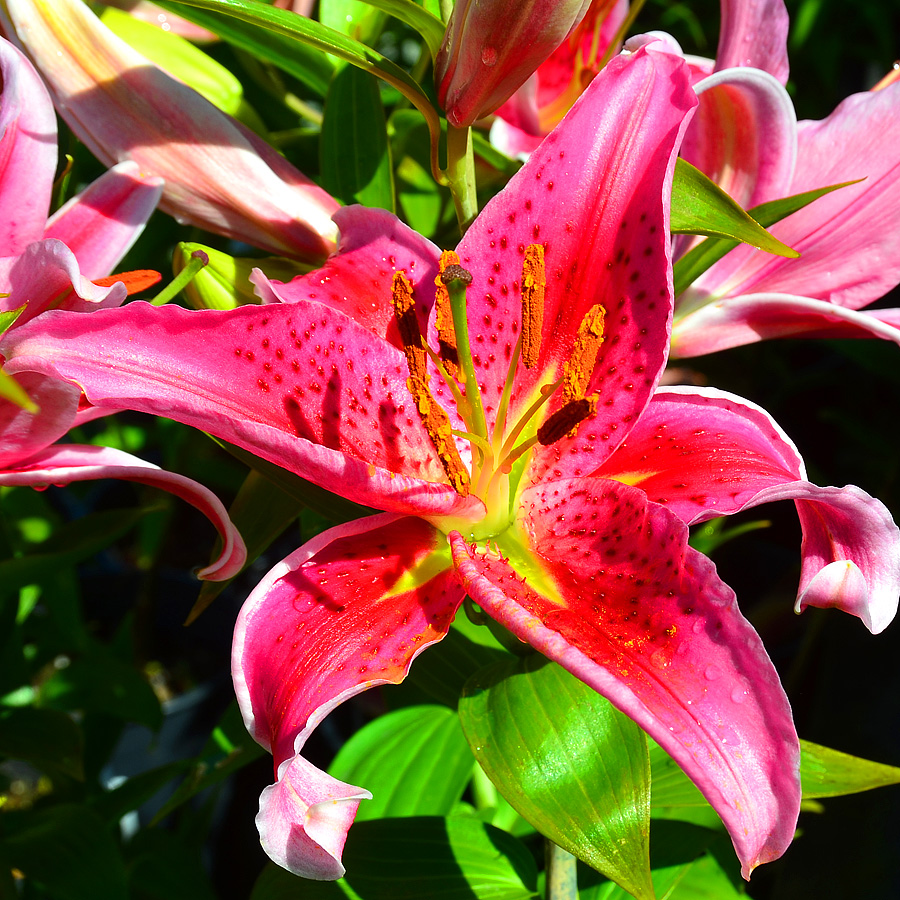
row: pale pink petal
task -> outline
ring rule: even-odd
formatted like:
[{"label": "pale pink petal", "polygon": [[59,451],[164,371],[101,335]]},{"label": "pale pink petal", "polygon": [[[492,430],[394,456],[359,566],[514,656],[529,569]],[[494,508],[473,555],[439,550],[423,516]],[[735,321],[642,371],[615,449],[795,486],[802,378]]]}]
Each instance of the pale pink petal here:
[{"label": "pale pink petal", "polygon": [[161,197],[163,183],[161,178],[142,175],[136,163],[128,161],[114,166],[84,190],[70,200],[48,220],[44,238],[58,238],[73,251],[84,276],[90,279],[105,277],[115,268],[140,234]]},{"label": "pale pink petal", "polygon": [[718,299],[691,311],[681,308],[673,326],[671,356],[677,358],[687,358],[773,338],[793,337],[814,338],[880,338],[900,344],[900,317],[897,310],[851,310],[827,301],[794,295],[772,294],[752,294]]},{"label": "pale pink petal", "polygon": [[719,813],[731,835],[746,878],[756,865],[779,857],[791,841],[799,810],[798,742],[786,696],[757,634],[739,612],[733,592],[717,578],[712,562],[687,546],[687,526],[636,488],[603,479],[574,479],[530,488],[523,493],[519,532],[531,561],[506,561],[494,552],[474,549],[456,532],[449,536],[455,561],[467,591],[480,607],[519,637],[593,687],[634,720],[671,754]]},{"label": "pale pink petal", "polygon": [[789,71],[787,51],[787,39],[789,19],[783,0],[721,0],[721,20],[719,41],[716,56],[716,70],[745,66],[764,70],[776,77],[781,84],[787,83]]},{"label": "pale pink petal", "polygon": [[50,239],[32,243],[17,257],[0,259],[0,291],[8,295],[0,299],[0,310],[13,310],[25,305],[24,309],[15,322],[16,329],[46,310],[61,308],[76,311],[89,311],[120,306],[127,296],[127,289],[123,283],[117,282],[109,286],[98,286],[83,276],[73,252],[59,240]]},{"label": "pale pink petal", "polygon": [[47,90],[28,60],[11,44],[0,38],[0,160],[0,207],[4,211],[0,227],[0,257],[19,255],[28,244],[41,238],[48,213],[57,160],[57,130],[55,113]]},{"label": "pale pink petal", "polygon": [[680,155],[708,176],[745,209],[773,199],[788,195],[797,155],[797,124],[793,105],[786,91],[774,77],[760,70],[742,68],[719,71],[695,84],[701,103],[686,133]]},{"label": "pale pink petal", "polygon": [[168,472],[122,451],[96,446],[69,444],[49,447],[0,472],[0,485],[13,485],[39,487],[51,485],[63,486],[75,482],[108,478],[132,481],[160,488],[180,497],[202,512],[216,528],[222,539],[223,547],[217,560],[197,573],[198,578],[215,581],[229,579],[238,573],[246,561],[246,552],[243,541],[218,498],[199,483],[183,476]]},{"label": "pale pink petal", "polygon": [[439,249],[387,211],[359,206],[338,209],[333,218],[340,232],[339,249],[321,268],[286,283],[268,280],[262,273],[251,278],[264,303],[312,300],[341,311],[363,326],[399,347],[400,343],[391,300],[393,274],[402,270],[416,286],[415,297],[423,312],[423,327],[434,298],[434,279],[438,271]]},{"label": "pale pink petal", "polygon": [[133,158],[143,173],[165,179],[161,208],[184,221],[279,254],[321,260],[333,250],[337,231],[330,218],[339,203],[290,165],[279,153],[234,119],[226,115],[191,88],[162,71],[106,28],[80,0],[11,0],[5,5],[16,35],[44,76],[59,111],[76,134],[106,166]]},{"label": "pale pink petal", "polygon": [[382,509],[428,515],[483,510],[481,500],[461,497],[450,487],[407,388],[408,367],[402,351],[329,306],[301,300],[291,303],[239,307],[233,310],[192,310],[133,302],[120,309],[81,315],[49,312],[36,324],[18,327],[4,337],[2,350],[10,373],[31,370],[79,383],[92,405],[139,410],[172,418],[216,435],[357,502]]},{"label": "pale pink petal", "polygon": [[38,413],[31,413],[8,401],[0,400],[0,469],[8,467],[46,447],[67,433],[74,424],[81,390],[72,385],[34,373],[26,372],[17,376],[17,381],[39,408]]},{"label": "pale pink petal", "polygon": [[502,192],[493,198],[467,232],[458,249],[462,263],[475,278],[467,293],[470,340],[489,424],[493,422],[518,333],[521,312],[520,283],[525,246],[539,242],[545,249],[547,284],[540,364],[533,370],[519,369],[510,407],[512,417],[530,402],[537,381],[549,382],[559,377],[584,314],[596,303],[606,310],[605,333],[590,389],[600,394],[598,426],[607,433],[638,413],[648,401],[664,362],[668,344],[668,311],[672,303],[668,231],[669,193],[675,156],[687,118],[697,102],[681,60],[650,46],[611,62]]},{"label": "pale pink petal", "polygon": [[262,797],[259,819],[264,848],[275,861],[297,873],[321,879],[338,878],[343,871],[338,857],[359,799],[369,793],[328,778],[298,756],[310,733],[332,709],[348,698],[374,685],[402,682],[413,659],[428,646],[444,637],[465,593],[454,576],[445,537],[423,520],[380,515],[341,525],[314,538],[271,570],[246,601],[236,626],[231,665],[236,693],[248,730],[259,743],[272,751],[278,784]]},{"label": "pale pink petal", "polygon": [[733,395],[712,389],[674,387],[660,390],[626,441],[613,456],[593,474],[638,486],[651,500],[664,506],[689,525],[779,500],[795,500],[803,535],[797,611],[809,605],[836,607],[857,616],[874,632],[882,631],[895,615],[900,594],[900,532],[883,504],[856,487],[819,487],[807,481],[803,462],[792,442],[763,409]]}]

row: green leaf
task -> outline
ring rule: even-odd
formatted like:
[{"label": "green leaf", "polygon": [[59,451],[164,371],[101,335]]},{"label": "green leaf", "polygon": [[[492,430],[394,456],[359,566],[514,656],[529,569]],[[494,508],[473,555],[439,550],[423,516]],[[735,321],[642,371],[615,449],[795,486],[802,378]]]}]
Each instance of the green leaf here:
[{"label": "green leaf", "polygon": [[900,768],[859,758],[810,742],[801,740],[801,760],[800,773],[804,799],[838,796],[866,791],[879,787],[900,783]]},{"label": "green leaf", "polygon": [[672,210],[670,228],[673,233],[700,234],[738,240],[778,256],[797,258],[799,254],[776,239],[709,178],[680,157],[676,162],[676,167],[672,190]]},{"label": "green leaf", "polygon": [[92,796],[89,801],[90,807],[95,811],[109,824],[117,823],[127,813],[137,809],[150,800],[160,791],[191,766],[190,760],[179,760],[159,767],[152,769],[129,778],[116,788]]},{"label": "green leaf", "polygon": [[47,767],[59,770],[80,781],[84,779],[83,764],[84,739],[80,728],[70,716],[61,711],[25,707],[0,709],[0,755],[10,758],[28,761],[40,769]]},{"label": "green leaf", "polygon": [[422,900],[427,897],[445,900],[531,900],[536,897],[537,870],[531,855],[522,843],[507,833],[471,818],[411,817],[360,822],[351,828],[343,854],[347,875],[335,884],[302,881],[284,870],[270,865],[263,873],[251,894],[251,900],[340,900],[359,897],[363,900]]},{"label": "green leaf", "polygon": [[724,516],[701,524],[693,531],[690,537],[690,546],[707,556],[711,555],[717,548],[737,537],[749,532],[770,527],[772,522],[765,520],[755,520],[732,527],[725,527],[728,521]]},{"label": "green leaf", "polygon": [[[350,34],[355,34],[360,16],[353,9],[373,7],[389,14],[403,22],[422,36],[434,59],[443,39],[445,27],[441,20],[413,0],[351,0],[330,0],[320,5],[327,8],[326,12],[320,11],[320,18],[323,23],[338,27],[334,20],[336,8],[343,13],[346,24],[340,28]],[[369,36],[364,30],[359,39],[367,40]]]},{"label": "green leaf", "polygon": [[[0,370],[0,399],[8,401],[33,414],[39,412],[39,408],[26,392],[12,376]],[[13,310],[13,320],[23,309]],[[0,322],[0,334],[4,330]]]},{"label": "green leaf", "polygon": [[155,730],[162,723],[162,712],[157,698],[150,686],[136,669],[112,657],[102,657],[99,650],[94,656],[74,660],[64,668],[58,670],[41,684],[38,697],[42,706],[63,710],[82,710],[86,712],[101,712],[129,722],[137,722]]},{"label": "green leaf", "polygon": [[[47,896],[56,900],[128,900],[125,868],[116,842],[98,815],[87,807],[71,804],[59,804],[49,808],[23,813],[12,813],[4,817],[4,827],[13,831],[2,843],[3,857],[14,867],[24,874],[26,884],[32,882],[46,891],[39,896]],[[28,896],[38,896],[29,891]]]},{"label": "green leaf", "polygon": [[328,56],[315,48],[291,39],[280,33],[260,27],[250,27],[239,19],[217,10],[215,3],[208,4],[205,9],[196,9],[179,2],[160,0],[158,5],[182,16],[192,22],[211,31],[235,47],[247,52],[254,58],[270,62],[296,78],[309,89],[324,98],[335,69],[334,61]]},{"label": "green leaf", "polygon": [[[679,296],[694,281],[715,263],[741,242],[722,238],[710,237],[692,249],[674,264],[675,297]],[[747,212],[762,226],[767,228],[822,196],[833,191],[858,182],[852,181],[799,194],[753,207]]]},{"label": "green leaf", "polygon": [[341,32],[354,39],[371,46],[375,45],[387,19],[386,13],[363,0],[319,0],[317,18],[322,24]]},{"label": "green leaf", "polygon": [[384,110],[377,81],[374,77],[352,66],[346,66],[334,77],[326,99],[320,146],[320,157],[323,186],[344,203],[359,203],[369,207],[379,207],[395,212],[393,176]]},{"label": "green leaf", "polygon": [[373,793],[373,799],[360,803],[356,821],[390,817],[448,815],[459,800],[472,774],[473,758],[455,712],[443,706],[422,706],[405,707],[381,716],[354,734],[339,752],[329,769],[330,774],[343,781],[365,787]]},{"label": "green leaf", "polygon": [[647,739],[651,776],[651,807],[656,808],[664,807],[701,806],[709,805],[699,790],[678,765],[654,740]]},{"label": "green leaf", "polygon": [[478,673],[468,684],[459,708],[462,726],[478,761],[508,802],[540,832],[640,898],[653,898],[649,861],[649,765],[644,732],[597,693],[553,663],[536,654],[521,660],[497,664]]}]

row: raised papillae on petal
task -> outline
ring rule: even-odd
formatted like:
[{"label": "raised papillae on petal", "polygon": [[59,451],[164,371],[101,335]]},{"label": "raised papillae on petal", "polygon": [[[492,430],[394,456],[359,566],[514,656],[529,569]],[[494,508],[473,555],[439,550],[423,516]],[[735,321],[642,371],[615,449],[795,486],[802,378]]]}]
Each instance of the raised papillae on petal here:
[{"label": "raised papillae on petal", "polygon": [[687,529],[679,520],[635,488],[602,479],[571,479],[525,490],[517,532],[497,537],[495,551],[468,544],[458,533],[450,536],[454,559],[467,590],[478,605],[517,635],[600,692],[639,724],[676,759],[721,816],[730,833],[746,877],[757,864],[779,857],[791,840],[799,810],[799,747],[787,699],[757,634],[739,612],[733,592],[717,578],[712,562],[687,546]]},{"label": "raised papillae on petal", "polygon": [[335,781],[299,755],[311,731],[338,703],[373,685],[401,682],[417,654],[444,637],[465,593],[453,574],[446,543],[433,527],[419,519],[382,515],[336,527],[307,543],[270,572],[247,599],[236,625],[232,664],[236,693],[247,727],[256,740],[273,753],[277,783],[263,791],[258,822],[264,848],[276,862],[305,877],[332,879],[341,876],[340,853],[358,803],[369,792]]}]

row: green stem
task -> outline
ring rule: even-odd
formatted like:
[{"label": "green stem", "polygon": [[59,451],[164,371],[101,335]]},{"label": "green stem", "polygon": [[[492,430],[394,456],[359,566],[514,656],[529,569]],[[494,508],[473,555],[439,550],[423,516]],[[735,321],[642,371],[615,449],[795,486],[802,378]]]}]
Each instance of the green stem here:
[{"label": "green stem", "polygon": [[465,231],[478,213],[475,176],[473,144],[471,136],[471,131],[468,127],[459,129],[447,124],[447,167],[443,174],[452,194],[461,233]]},{"label": "green stem", "polygon": [[206,253],[200,250],[196,250],[191,253],[189,260],[185,266],[165,288],[150,301],[154,305],[163,305],[171,300],[185,287],[189,284],[200,270],[209,263],[209,259]]},{"label": "green stem", "polygon": [[549,840],[545,838],[546,878],[545,896],[546,900],[578,900],[576,858],[570,853]]}]

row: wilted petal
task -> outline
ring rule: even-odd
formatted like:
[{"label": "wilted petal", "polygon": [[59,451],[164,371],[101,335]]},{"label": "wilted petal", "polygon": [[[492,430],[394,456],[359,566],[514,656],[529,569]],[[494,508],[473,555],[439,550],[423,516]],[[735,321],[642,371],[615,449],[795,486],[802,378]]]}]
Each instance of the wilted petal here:
[{"label": "wilted petal", "polygon": [[156,177],[142,175],[136,162],[127,161],[113,167],[53,214],[47,222],[44,238],[58,238],[73,251],[83,275],[89,279],[105,277],[116,267],[140,234],[158,202],[162,192],[163,180]]},{"label": "wilted petal", "polygon": [[337,231],[329,216],[339,207],[336,201],[302,175],[268,145],[187,86],[163,72],[113,34],[78,0],[11,0],[6,6],[17,36],[47,80],[61,114],[80,139],[107,165],[133,158],[143,173],[166,179],[161,208],[184,221],[284,255],[321,259],[333,250]]},{"label": "wilted petal", "polygon": [[454,576],[444,536],[422,520],[381,514],[343,525],[317,536],[269,572],[247,600],[236,624],[232,663],[236,694],[248,729],[259,743],[272,751],[278,784],[264,792],[258,821],[265,850],[279,864],[307,877],[333,879],[344,873],[338,857],[360,798],[369,792],[340,783],[318,771],[298,755],[311,732],[330,711],[346,699],[372,686],[403,681],[413,659],[426,647],[444,637],[465,593]]},{"label": "wilted petal", "polygon": [[785,693],[758,636],[738,610],[733,592],[717,578],[712,562],[687,546],[687,526],[635,488],[602,479],[571,479],[523,491],[519,529],[523,545],[497,540],[501,555],[471,549],[457,532],[450,535],[453,557],[467,591],[484,610],[519,637],[572,672],[630,716],[678,761],[722,818],[731,835],[746,878],[756,865],[779,857],[792,839],[799,809],[798,742]]},{"label": "wilted petal", "polygon": [[764,410],[738,397],[714,389],[670,388],[659,391],[626,442],[595,474],[638,486],[652,501],[662,504],[689,525],[779,500],[795,500],[803,532],[801,574],[797,605],[798,612],[807,605],[837,607],[861,618],[870,630],[880,632],[895,616],[900,595],[900,532],[883,504],[856,487],[819,487],[807,481],[803,462],[792,442]]},{"label": "wilted petal", "polygon": [[0,485],[13,485],[39,487],[50,485],[61,486],[80,481],[108,478],[132,481],[160,488],[180,497],[202,512],[214,525],[222,538],[223,548],[217,560],[197,573],[199,578],[216,581],[229,579],[238,573],[246,561],[246,551],[242,540],[219,499],[207,489],[191,479],[159,469],[158,467],[119,450],[94,446],[69,444],[49,447],[0,472]]},{"label": "wilted petal", "polygon": [[29,243],[42,238],[48,213],[57,160],[57,125],[52,103],[44,85],[28,60],[12,44],[0,39],[0,143],[0,207],[4,211],[0,227],[0,257],[19,255]]}]

